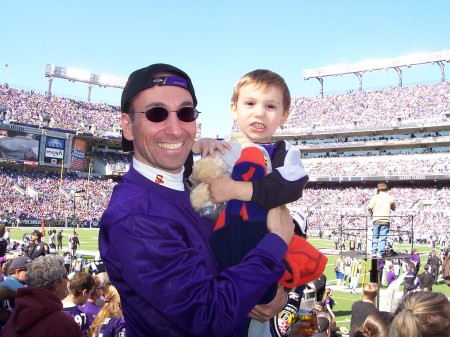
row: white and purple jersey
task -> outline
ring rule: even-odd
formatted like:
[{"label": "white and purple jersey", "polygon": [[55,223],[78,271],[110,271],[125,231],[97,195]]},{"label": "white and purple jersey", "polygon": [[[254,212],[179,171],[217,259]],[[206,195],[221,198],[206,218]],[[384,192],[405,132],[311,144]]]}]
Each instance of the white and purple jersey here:
[{"label": "white and purple jersey", "polygon": [[126,333],[125,322],[123,317],[114,317],[110,318],[106,318],[103,323],[100,329],[96,334],[96,337],[126,337]]},{"label": "white and purple jersey", "polygon": [[88,331],[92,322],[84,312],[80,310],[77,306],[72,306],[74,307],[64,307],[62,311],[72,317],[80,328],[83,335],[83,336],[88,337]]}]

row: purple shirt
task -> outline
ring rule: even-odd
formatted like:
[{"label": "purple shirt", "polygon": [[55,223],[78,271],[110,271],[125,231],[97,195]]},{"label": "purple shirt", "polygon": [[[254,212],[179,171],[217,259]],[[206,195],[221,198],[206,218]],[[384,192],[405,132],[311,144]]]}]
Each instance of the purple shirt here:
[{"label": "purple shirt", "polygon": [[84,312],[90,321],[92,323],[95,317],[98,313],[100,311],[101,307],[91,302],[86,302],[86,304],[82,306],[79,305],[78,308],[81,312]]},{"label": "purple shirt", "polygon": [[72,306],[74,307],[64,308],[62,309],[65,313],[72,317],[80,328],[83,335],[83,336],[88,337],[88,331],[92,322],[88,318],[86,314],[80,310],[79,310],[77,306]]},{"label": "purple shirt", "polygon": [[96,334],[96,337],[102,336],[103,337],[126,337],[126,334],[125,321],[123,317],[114,317],[110,318],[106,318],[103,323],[100,329]]},{"label": "purple shirt", "polygon": [[387,283],[390,284],[395,280],[397,279],[397,276],[393,270],[389,270],[387,274]]},{"label": "purple shirt", "polygon": [[157,184],[145,178],[132,167],[123,177],[123,182],[115,186],[109,205],[102,218],[99,239],[99,248],[112,282],[119,290],[128,336],[163,336],[167,337],[184,336],[233,336],[232,331],[243,321],[270,284],[278,282],[285,270],[282,262],[288,247],[279,236],[269,233],[250,252],[239,265],[226,269],[220,273],[211,252],[208,240],[215,224],[206,218],[200,218],[189,202],[189,191],[177,191]]}]

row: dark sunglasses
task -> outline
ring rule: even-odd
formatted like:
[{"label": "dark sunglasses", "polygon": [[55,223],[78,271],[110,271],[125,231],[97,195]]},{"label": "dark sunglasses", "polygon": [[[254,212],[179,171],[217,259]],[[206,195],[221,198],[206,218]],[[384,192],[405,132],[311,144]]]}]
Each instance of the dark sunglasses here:
[{"label": "dark sunglasses", "polygon": [[[169,112],[166,108],[160,107],[154,107],[144,112],[135,112],[138,113],[143,113],[149,121],[156,123],[162,122],[168,118]],[[172,111],[177,113],[177,116],[180,121],[187,122],[192,122],[197,119],[200,112],[193,107],[184,107],[176,111]]]}]

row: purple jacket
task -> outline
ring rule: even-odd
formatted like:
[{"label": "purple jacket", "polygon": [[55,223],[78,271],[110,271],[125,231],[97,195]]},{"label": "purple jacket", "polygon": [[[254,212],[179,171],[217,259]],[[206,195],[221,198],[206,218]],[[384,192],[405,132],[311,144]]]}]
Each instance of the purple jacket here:
[{"label": "purple jacket", "polygon": [[278,281],[285,271],[282,261],[287,251],[287,246],[279,236],[269,233],[244,259],[239,265],[226,269],[219,273],[208,242],[214,224],[205,218],[200,218],[190,205],[189,192],[172,190],[146,179],[131,166],[123,178],[123,182],[115,186],[109,205],[102,218],[99,239],[99,248],[111,281],[119,289],[128,337],[147,336],[217,336],[233,336],[232,332],[252,309],[268,286]]}]

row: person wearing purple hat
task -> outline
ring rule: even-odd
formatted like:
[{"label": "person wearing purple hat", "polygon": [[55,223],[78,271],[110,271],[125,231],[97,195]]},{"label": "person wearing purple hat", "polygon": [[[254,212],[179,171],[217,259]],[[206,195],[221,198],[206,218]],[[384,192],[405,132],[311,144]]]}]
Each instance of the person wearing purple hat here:
[{"label": "person wearing purple hat", "polygon": [[[154,64],[131,73],[123,92],[121,103],[121,117],[123,137],[122,147],[124,151],[134,150],[133,162],[121,183],[114,188],[109,205],[102,217],[99,238],[99,249],[112,283],[121,295],[122,307],[127,327],[127,336],[164,336],[168,337],[185,336],[235,336],[234,331],[254,307],[269,285],[278,282],[285,272],[283,260],[293,233],[292,220],[287,207],[278,207],[268,212],[268,232],[257,246],[237,265],[220,272],[209,247],[208,239],[214,229],[214,223],[206,218],[201,218],[190,205],[189,192],[183,181],[184,165],[192,150],[197,131],[196,120],[199,114],[195,92],[190,77],[183,71],[168,64]],[[285,305],[286,295],[280,292],[276,308],[266,315],[269,320]]]}]

